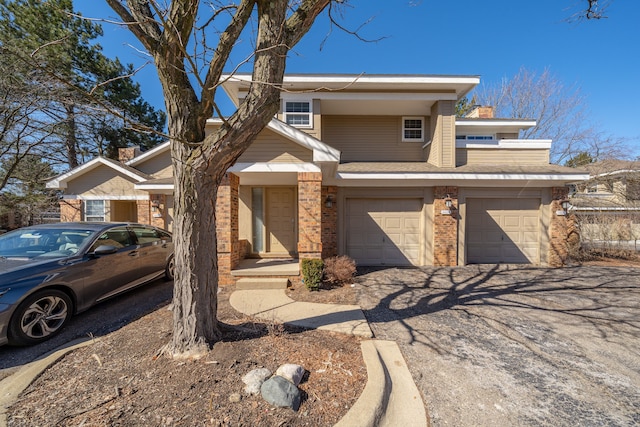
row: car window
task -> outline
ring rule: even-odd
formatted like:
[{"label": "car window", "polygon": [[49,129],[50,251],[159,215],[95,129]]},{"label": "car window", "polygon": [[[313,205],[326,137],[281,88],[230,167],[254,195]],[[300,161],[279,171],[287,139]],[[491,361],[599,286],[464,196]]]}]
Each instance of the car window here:
[{"label": "car window", "polygon": [[135,234],[139,244],[144,244],[158,242],[162,240],[161,236],[156,229],[144,227],[134,226],[131,228],[134,233]]},{"label": "car window", "polygon": [[34,257],[38,256],[57,257],[68,256],[74,254],[90,239],[92,232],[88,230],[61,229],[57,228],[48,229],[40,227],[41,228],[25,228],[8,233],[0,237],[0,256],[9,257],[13,256],[24,257]]},{"label": "car window", "polygon": [[94,252],[96,248],[100,246],[105,245],[113,246],[119,249],[134,245],[136,245],[129,231],[125,228],[115,228],[106,231],[100,235],[90,248],[90,252]]}]

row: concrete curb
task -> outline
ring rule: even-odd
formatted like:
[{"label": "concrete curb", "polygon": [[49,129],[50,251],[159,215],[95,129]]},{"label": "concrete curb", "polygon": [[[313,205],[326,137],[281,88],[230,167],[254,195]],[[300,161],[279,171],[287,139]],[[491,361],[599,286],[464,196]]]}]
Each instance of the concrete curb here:
[{"label": "concrete curb", "polygon": [[25,390],[42,372],[72,350],[83,347],[98,341],[100,339],[83,338],[72,341],[57,349],[45,354],[36,360],[25,365],[17,371],[0,382],[0,427],[7,427],[7,410],[17,399],[21,392]]},{"label": "concrete curb", "polygon": [[423,427],[428,425],[426,413],[422,399],[397,344],[393,341],[371,340],[360,343],[367,369],[368,381],[360,397],[345,416],[334,427],[393,427],[397,426],[408,427]]}]

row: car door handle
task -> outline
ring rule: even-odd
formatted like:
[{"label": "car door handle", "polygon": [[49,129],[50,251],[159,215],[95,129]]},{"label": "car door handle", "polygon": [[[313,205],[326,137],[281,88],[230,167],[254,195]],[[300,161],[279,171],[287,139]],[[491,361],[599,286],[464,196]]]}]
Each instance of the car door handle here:
[{"label": "car door handle", "polygon": [[133,251],[129,253],[128,256],[136,256],[138,255],[138,251]]}]

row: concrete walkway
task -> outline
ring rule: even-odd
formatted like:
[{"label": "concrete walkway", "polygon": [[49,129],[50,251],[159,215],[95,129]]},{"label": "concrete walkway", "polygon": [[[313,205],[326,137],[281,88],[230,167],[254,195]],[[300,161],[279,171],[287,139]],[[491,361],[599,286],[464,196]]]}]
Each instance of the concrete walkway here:
[{"label": "concrete walkway", "polygon": [[[398,346],[394,341],[367,340],[362,342],[361,347],[368,374],[368,381],[360,397],[351,409],[338,423],[335,427],[392,427],[396,426],[411,427],[423,427],[428,425],[425,406]],[[355,305],[323,304],[294,301],[287,296],[284,289],[254,289],[252,290],[237,290],[230,295],[230,304],[238,311],[270,322],[283,323],[313,329],[318,329],[371,338],[373,334],[360,307]]]}]

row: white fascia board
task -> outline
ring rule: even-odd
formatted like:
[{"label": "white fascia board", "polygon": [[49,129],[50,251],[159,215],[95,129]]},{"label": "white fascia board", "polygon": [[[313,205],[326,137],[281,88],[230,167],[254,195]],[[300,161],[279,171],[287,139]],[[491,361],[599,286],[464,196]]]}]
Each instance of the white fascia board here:
[{"label": "white fascia board", "polygon": [[152,184],[141,183],[139,184],[133,185],[136,190],[173,190],[175,185],[171,184]]},{"label": "white fascia board", "polygon": [[149,200],[149,195],[63,195],[63,200],[126,200],[130,201],[137,200]]},{"label": "white fascia board", "polygon": [[[364,93],[344,92],[315,92],[306,96],[309,98],[324,100],[365,101],[437,101],[446,100],[457,101],[458,97],[455,93],[449,93],[445,92],[441,93],[385,93],[372,91]],[[286,101],[301,99],[305,94],[283,94],[282,99]]]},{"label": "white fascia board", "polygon": [[478,141],[469,142],[468,140],[456,140],[456,148],[489,149],[551,149],[552,140],[542,139],[538,140],[516,139],[503,139],[501,140],[493,140],[484,142]]},{"label": "white fascia board", "polygon": [[256,163],[237,163],[228,169],[228,172],[234,173],[247,172],[320,172],[321,170],[318,166],[310,163],[276,163],[258,162]]},{"label": "white fascia board", "polygon": [[621,174],[632,173],[636,173],[640,172],[640,170],[636,169],[626,169],[622,170],[617,170],[615,171],[598,174],[593,176],[593,178],[600,177],[616,175]]},{"label": "white fascia board", "polygon": [[139,182],[144,182],[147,178],[138,175],[133,173],[129,170],[107,160],[102,157],[96,157],[90,161],[73,169],[72,170],[57,177],[51,180],[46,183],[46,188],[59,189],[67,188],[67,183],[68,181],[92,170],[101,165],[107,166]]},{"label": "white fascia board", "polygon": [[134,166],[144,161],[154,157],[165,152],[170,149],[170,140],[163,143],[144,153],[139,156],[133,158],[125,163],[128,166]]},{"label": "white fascia board", "polygon": [[536,126],[536,120],[521,120],[517,119],[509,120],[495,120],[489,119],[485,120],[481,119],[475,119],[471,120],[456,120],[455,125],[465,127],[509,127],[528,128]]},{"label": "white fascia board", "polygon": [[570,211],[595,212],[604,211],[618,211],[622,212],[631,211],[640,211],[640,207],[582,207],[570,206]]},{"label": "white fascia board", "polygon": [[297,129],[277,119],[272,119],[267,126],[268,128],[285,137],[313,151],[313,162],[339,162],[340,158],[340,151],[323,143],[319,140],[310,136],[304,132]]},{"label": "white fascia board", "polygon": [[585,179],[589,175],[585,174],[496,174],[452,173],[337,173],[338,178],[348,180],[453,180],[464,181],[469,180],[476,181],[481,180],[485,181],[490,180],[508,180],[531,181],[561,181]]}]

